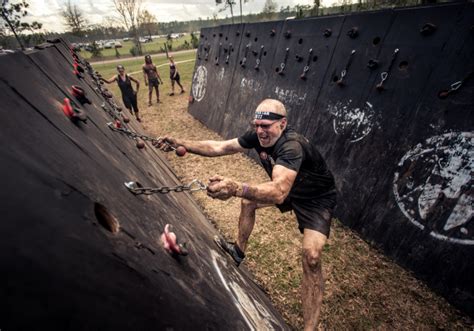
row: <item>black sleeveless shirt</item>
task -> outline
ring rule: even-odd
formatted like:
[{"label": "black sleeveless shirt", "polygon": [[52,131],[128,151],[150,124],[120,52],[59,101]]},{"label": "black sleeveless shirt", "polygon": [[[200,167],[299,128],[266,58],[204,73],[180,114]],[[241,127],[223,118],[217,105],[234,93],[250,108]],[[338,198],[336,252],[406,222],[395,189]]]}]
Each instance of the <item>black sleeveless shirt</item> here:
[{"label": "black sleeveless shirt", "polygon": [[125,80],[121,80],[123,79],[119,76],[118,74],[116,79],[119,87],[122,93],[122,95],[131,96],[135,95],[134,94],[134,91],[132,87],[131,81],[128,75],[125,75]]}]

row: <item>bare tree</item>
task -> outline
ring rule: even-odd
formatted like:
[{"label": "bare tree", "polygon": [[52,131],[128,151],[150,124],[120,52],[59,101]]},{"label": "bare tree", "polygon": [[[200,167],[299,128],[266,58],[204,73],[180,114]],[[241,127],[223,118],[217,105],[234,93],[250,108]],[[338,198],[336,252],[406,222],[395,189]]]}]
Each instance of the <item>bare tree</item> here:
[{"label": "bare tree", "polygon": [[143,54],[138,32],[139,20],[141,12],[141,0],[113,0],[116,9],[119,15],[122,22],[128,31],[131,31],[133,35],[138,54],[141,55]]},{"label": "bare tree", "polygon": [[273,0],[266,0],[262,11],[264,13],[273,13],[277,11],[277,5],[275,1]]},{"label": "bare tree", "polygon": [[147,32],[151,39],[152,31],[157,25],[157,21],[156,17],[146,10],[144,10],[141,14],[139,18],[139,29],[142,31]]},{"label": "bare tree", "polygon": [[3,22],[4,27],[9,28],[15,37],[23,51],[25,49],[24,45],[20,37],[21,36],[21,32],[26,30],[32,32],[36,30],[40,30],[42,28],[42,24],[35,21],[30,24],[29,23],[21,22],[21,19],[28,14],[27,9],[30,5],[24,0],[12,3],[8,0],[2,0],[1,5],[0,12],[0,16]]},{"label": "bare tree", "polygon": [[232,21],[233,25],[235,23],[234,21],[233,6],[237,3],[233,0],[214,0],[216,1],[216,5],[218,6],[223,4],[223,8],[219,9],[219,12],[223,12],[224,11],[228,9],[226,8],[230,8]]},{"label": "bare tree", "polygon": [[67,1],[66,7],[62,11],[62,15],[65,21],[65,25],[70,28],[72,34],[78,36],[82,36],[87,27],[87,21],[84,17],[83,13],[78,9],[76,5],[72,5],[70,0]]}]

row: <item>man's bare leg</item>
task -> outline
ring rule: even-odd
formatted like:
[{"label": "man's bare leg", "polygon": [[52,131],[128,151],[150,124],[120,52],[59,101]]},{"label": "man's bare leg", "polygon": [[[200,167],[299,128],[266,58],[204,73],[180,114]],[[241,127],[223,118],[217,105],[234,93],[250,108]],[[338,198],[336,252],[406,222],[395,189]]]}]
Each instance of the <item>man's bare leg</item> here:
[{"label": "man's bare leg", "polygon": [[237,245],[243,253],[245,252],[247,245],[248,240],[253,229],[255,222],[255,211],[260,208],[272,206],[269,204],[259,204],[247,199],[242,199],[241,204],[241,211],[239,217],[238,234]]},{"label": "man's bare leg", "polygon": [[323,296],[324,286],[324,281],[322,273],[321,258],[322,250],[326,242],[327,238],[325,235],[317,231],[308,229],[304,229],[303,245],[302,249],[303,253],[302,259],[303,265],[302,296],[304,327],[305,331],[312,331],[317,329]]},{"label": "man's bare leg", "polygon": [[157,102],[158,104],[160,101],[159,88],[160,87],[156,86],[154,87],[156,92]]},{"label": "man's bare leg", "polygon": [[152,88],[149,88],[149,94],[148,92],[149,101],[148,105],[151,106],[152,104],[152,92],[153,92]]}]

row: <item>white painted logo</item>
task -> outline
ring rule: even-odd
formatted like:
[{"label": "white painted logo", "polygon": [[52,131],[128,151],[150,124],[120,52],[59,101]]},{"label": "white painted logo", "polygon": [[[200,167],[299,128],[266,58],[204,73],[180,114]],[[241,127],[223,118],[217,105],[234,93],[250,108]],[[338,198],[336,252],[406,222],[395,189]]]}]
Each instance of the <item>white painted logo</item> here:
[{"label": "white painted logo", "polygon": [[240,87],[243,89],[246,89],[257,92],[258,91],[262,89],[262,85],[258,80],[250,79],[243,77],[240,83]]},{"label": "white painted logo", "polygon": [[363,139],[377,126],[379,126],[378,121],[376,118],[376,114],[371,103],[367,101],[362,107],[355,107],[351,106],[352,100],[349,100],[344,102],[338,102],[333,105],[329,104],[329,112],[334,116],[333,121],[333,126],[334,132],[338,135],[348,135],[350,142],[356,142]]},{"label": "white painted logo", "polygon": [[202,65],[197,68],[197,69],[194,75],[192,85],[192,90],[193,96],[195,101],[199,102],[200,101],[204,98],[206,92],[207,84],[207,75],[208,77],[207,69]]},{"label": "white painted logo", "polygon": [[449,133],[429,138],[423,144],[419,144],[402,158],[395,173],[393,189],[397,203],[404,214],[412,223],[421,229],[426,229],[430,231],[430,235],[438,239],[454,243],[470,245],[474,245],[474,212],[473,208],[474,202],[473,178],[474,164],[474,132],[462,132],[460,133]]},{"label": "white painted logo", "polygon": [[307,93],[302,94],[304,95],[298,95],[295,90],[284,89],[277,86],[276,85],[274,92],[278,100],[279,100],[287,106],[287,105],[300,106],[304,104],[307,94]]}]

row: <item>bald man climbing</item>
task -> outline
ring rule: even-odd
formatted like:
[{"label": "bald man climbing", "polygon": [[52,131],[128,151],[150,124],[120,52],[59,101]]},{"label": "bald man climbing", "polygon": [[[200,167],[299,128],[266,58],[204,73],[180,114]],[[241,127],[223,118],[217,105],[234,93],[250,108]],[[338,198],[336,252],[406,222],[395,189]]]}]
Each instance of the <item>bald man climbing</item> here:
[{"label": "bald man climbing", "polygon": [[232,154],[254,148],[260,156],[260,161],[272,180],[259,184],[251,185],[220,176],[211,177],[207,195],[217,199],[226,200],[233,196],[242,198],[237,240],[234,244],[216,238],[217,244],[230,255],[238,266],[244,259],[248,240],[254,226],[256,209],[275,205],[282,212],[293,210],[296,216],[300,232],[303,233],[302,254],[303,269],[302,292],[303,311],[305,330],[316,330],[318,323],[324,285],[321,264],[321,253],[329,234],[332,215],[336,202],[336,193],[334,179],[317,149],[304,137],[288,127],[286,109],[282,103],[273,99],[266,99],[257,106],[253,122],[254,129],[247,132],[239,138],[223,141],[193,141],[164,137],[159,147],[165,151],[170,151],[172,147],[184,146],[188,152],[211,157]]}]

